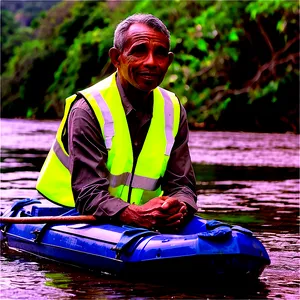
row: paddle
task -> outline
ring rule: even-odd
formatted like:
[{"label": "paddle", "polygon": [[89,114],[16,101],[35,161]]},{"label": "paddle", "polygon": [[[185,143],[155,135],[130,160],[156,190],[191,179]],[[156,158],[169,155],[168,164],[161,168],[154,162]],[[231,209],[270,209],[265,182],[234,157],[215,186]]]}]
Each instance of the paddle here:
[{"label": "paddle", "polygon": [[97,219],[92,215],[80,215],[76,216],[62,216],[30,217],[0,217],[0,223],[4,223],[23,224],[34,224],[53,223],[58,223],[56,224],[63,223],[93,223],[97,222]]}]

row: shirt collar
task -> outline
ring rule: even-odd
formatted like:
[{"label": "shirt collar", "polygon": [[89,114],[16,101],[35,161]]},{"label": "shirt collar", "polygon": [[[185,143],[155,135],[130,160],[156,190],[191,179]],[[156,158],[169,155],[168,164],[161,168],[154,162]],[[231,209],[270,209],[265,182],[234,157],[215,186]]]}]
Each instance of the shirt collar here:
[{"label": "shirt collar", "polygon": [[125,112],[126,116],[127,115],[134,109],[132,105],[129,101],[124,91],[119,78],[116,73],[116,82],[119,92],[121,99]]}]

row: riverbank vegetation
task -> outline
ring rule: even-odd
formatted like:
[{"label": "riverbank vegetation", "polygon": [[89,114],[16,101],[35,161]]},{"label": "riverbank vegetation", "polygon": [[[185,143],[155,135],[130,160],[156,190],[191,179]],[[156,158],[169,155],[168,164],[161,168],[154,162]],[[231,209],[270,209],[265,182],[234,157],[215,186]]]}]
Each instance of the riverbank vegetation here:
[{"label": "riverbank vegetation", "polygon": [[62,118],[65,98],[77,91],[95,83],[114,71],[108,57],[108,50],[112,46],[113,34],[116,25],[127,16],[137,12],[151,13],[162,19],[171,32],[171,45],[175,58],[162,85],[176,93],[186,108],[190,126],[194,129],[281,132],[291,131],[299,134],[299,1],[262,0],[250,1],[144,1],[57,1],[46,7],[39,3],[35,9],[26,6],[14,7],[3,4],[1,8],[2,35],[1,44],[1,113],[1,117],[52,118]]}]

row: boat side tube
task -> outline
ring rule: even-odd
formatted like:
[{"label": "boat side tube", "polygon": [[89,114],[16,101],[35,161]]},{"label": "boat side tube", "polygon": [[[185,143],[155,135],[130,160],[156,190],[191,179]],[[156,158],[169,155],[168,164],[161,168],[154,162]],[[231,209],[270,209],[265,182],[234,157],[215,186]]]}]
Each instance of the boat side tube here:
[{"label": "boat side tube", "polygon": [[[205,270],[205,274],[232,274],[236,276],[250,274],[257,278],[270,262],[267,252],[261,242],[253,236],[252,232],[239,226],[232,226],[222,222],[214,220],[207,221],[195,215],[188,224],[177,234],[163,234],[142,228],[127,226],[120,226],[112,224],[100,224],[94,225],[81,223],[72,225],[68,224],[57,225],[45,224],[14,224],[2,228],[1,240],[5,238],[9,247],[16,248],[33,254],[69,264],[97,270],[114,274],[157,274],[158,268],[162,274],[177,274],[179,269],[182,274],[189,274],[190,270],[197,268]],[[64,215],[76,214],[76,211],[66,211],[48,202],[38,203],[28,203],[24,206],[20,205],[17,210],[13,210],[14,216],[39,216],[60,214]],[[8,211],[8,215],[12,213]]]}]

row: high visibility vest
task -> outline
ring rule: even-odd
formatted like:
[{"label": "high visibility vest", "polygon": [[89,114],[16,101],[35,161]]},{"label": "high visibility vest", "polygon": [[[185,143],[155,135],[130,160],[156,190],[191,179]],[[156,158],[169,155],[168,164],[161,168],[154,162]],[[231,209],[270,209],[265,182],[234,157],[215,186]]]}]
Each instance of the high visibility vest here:
[{"label": "high visibility vest", "polygon": [[[180,116],[180,105],[176,96],[172,93],[159,87],[153,90],[153,112],[150,126],[141,151],[135,163],[134,160],[131,139],[126,117],[116,82],[115,73],[89,88],[79,92],[88,102],[98,120],[108,153],[106,165],[109,172],[109,194],[140,206],[153,198],[163,194],[160,184],[161,179],[165,173],[173,144],[178,131]],[[62,142],[62,136],[65,129],[70,109],[77,95],[73,95],[66,99],[64,116],[56,134],[56,138],[52,146],[41,170],[36,187],[41,194],[52,201],[62,205],[71,207],[75,206],[71,185],[71,177],[69,169],[69,156]]]}]

